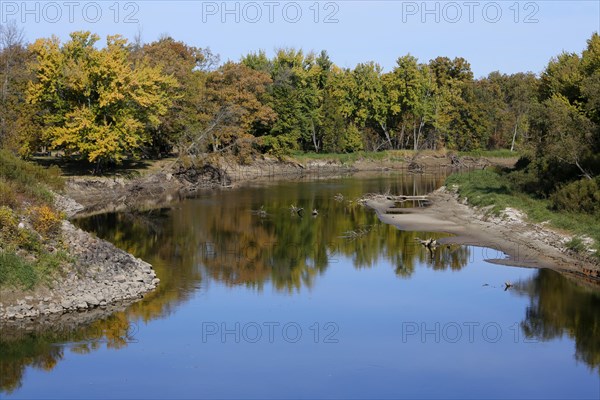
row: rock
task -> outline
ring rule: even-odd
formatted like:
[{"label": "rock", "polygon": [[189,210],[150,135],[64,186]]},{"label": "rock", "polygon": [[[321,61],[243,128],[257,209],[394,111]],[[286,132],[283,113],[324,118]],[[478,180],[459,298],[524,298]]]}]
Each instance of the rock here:
[{"label": "rock", "polygon": [[47,311],[50,313],[57,313],[62,311],[63,309],[63,307],[59,306],[60,305],[54,303],[50,303],[48,306]]},{"label": "rock", "polygon": [[92,295],[91,294],[87,294],[89,295],[83,296],[82,300],[87,303],[87,304],[92,306],[96,306],[100,303],[98,299]]}]

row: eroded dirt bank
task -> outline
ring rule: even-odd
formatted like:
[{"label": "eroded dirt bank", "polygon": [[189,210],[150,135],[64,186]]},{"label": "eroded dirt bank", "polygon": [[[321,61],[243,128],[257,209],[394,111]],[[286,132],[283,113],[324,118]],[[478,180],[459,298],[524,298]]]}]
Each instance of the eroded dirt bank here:
[{"label": "eroded dirt bank", "polygon": [[263,155],[258,157],[251,164],[241,164],[231,159],[224,157],[198,163],[194,166],[186,167],[176,162],[165,162],[161,168],[132,179],[120,177],[98,177],[88,176],[72,177],[67,180],[67,195],[84,207],[78,211],[77,216],[128,210],[134,208],[151,208],[169,204],[174,201],[192,196],[200,190],[228,189],[254,182],[271,181],[286,179],[306,179],[310,180],[325,179],[351,175],[362,172],[391,171],[395,170],[416,173],[447,173],[454,168],[480,168],[490,165],[512,166],[516,162],[516,158],[479,158],[463,157],[458,162],[445,155],[420,155],[413,159],[389,159],[375,160],[369,159],[359,160],[349,163],[342,163],[338,160],[312,160],[301,162],[294,159],[283,160]]},{"label": "eroded dirt bank", "polygon": [[459,200],[455,192],[443,187],[429,195],[430,206],[423,208],[396,209],[397,199],[389,196],[371,196],[365,200],[365,204],[376,211],[379,218],[382,222],[394,225],[403,230],[430,232],[444,232],[456,235],[440,240],[440,244],[462,244],[493,248],[506,254],[507,258],[491,259],[487,261],[501,264],[539,268],[549,268],[580,277],[595,284],[600,284],[600,267],[590,260],[567,249],[565,245],[572,237],[567,234],[551,229],[544,223],[539,224],[528,222],[525,215],[517,210],[508,208],[498,217],[488,215],[485,210],[472,207]]}]

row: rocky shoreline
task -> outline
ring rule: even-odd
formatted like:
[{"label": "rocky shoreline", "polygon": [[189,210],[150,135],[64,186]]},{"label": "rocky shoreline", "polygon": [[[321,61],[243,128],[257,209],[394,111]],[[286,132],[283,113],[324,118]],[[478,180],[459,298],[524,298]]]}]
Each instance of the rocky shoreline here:
[{"label": "rocky shoreline", "polygon": [[41,286],[22,298],[22,292],[3,288],[0,306],[0,320],[36,319],[41,316],[101,308],[115,303],[142,298],[144,294],[156,288],[159,282],[151,265],[117,248],[113,245],[77,228],[70,222],[64,221],[62,227],[62,237],[68,253],[74,260],[75,267],[63,276],[58,276],[47,286]]}]

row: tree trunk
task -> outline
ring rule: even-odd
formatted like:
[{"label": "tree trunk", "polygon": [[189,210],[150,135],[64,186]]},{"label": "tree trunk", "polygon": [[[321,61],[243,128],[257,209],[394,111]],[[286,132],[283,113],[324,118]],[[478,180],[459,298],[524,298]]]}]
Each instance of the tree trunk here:
[{"label": "tree trunk", "polygon": [[403,148],[404,146],[404,138],[405,128],[406,124],[403,122],[400,134],[399,143],[398,141],[399,148]]},{"label": "tree trunk", "polygon": [[311,117],[311,121],[312,139],[316,154],[317,153],[319,152],[319,144],[316,135],[316,131],[314,122]]},{"label": "tree trunk", "polygon": [[413,121],[413,148],[416,152],[417,148],[417,134],[416,121],[417,120]]},{"label": "tree trunk", "polygon": [[414,150],[417,151],[418,149],[418,144],[420,140],[422,129],[425,123],[424,123],[423,119],[421,119],[416,137]]},{"label": "tree trunk", "polygon": [[592,180],[592,176],[580,166],[578,159],[577,161],[576,159],[575,164],[582,173],[584,177],[588,179],[588,180]]},{"label": "tree trunk", "polygon": [[383,131],[390,148],[391,149],[393,149],[393,144],[392,146],[391,138],[388,131],[387,127],[385,123],[380,123],[380,125]]},{"label": "tree trunk", "polygon": [[511,152],[514,151],[514,147],[516,139],[518,126],[519,117],[518,115],[516,121],[515,125],[514,132],[512,140],[511,148]]}]

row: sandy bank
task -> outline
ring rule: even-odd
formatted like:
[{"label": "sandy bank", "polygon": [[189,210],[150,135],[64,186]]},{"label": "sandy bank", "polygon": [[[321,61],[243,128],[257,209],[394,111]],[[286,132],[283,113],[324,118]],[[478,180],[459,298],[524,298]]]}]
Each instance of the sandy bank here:
[{"label": "sandy bank", "polygon": [[551,229],[543,223],[539,224],[528,222],[525,215],[515,209],[506,209],[500,217],[486,215],[485,210],[477,209],[459,201],[457,194],[443,186],[429,196],[431,203],[430,207],[407,209],[401,213],[396,209],[389,215],[388,210],[395,207],[396,202],[385,196],[373,196],[366,200],[366,205],[375,210],[380,220],[385,223],[394,225],[403,230],[430,232],[444,232],[456,235],[442,240],[441,244],[459,244],[486,247],[498,250],[506,254],[506,258],[487,260],[494,263],[537,268],[549,268],[575,275],[600,284],[600,268],[566,249],[565,243],[571,239],[570,235]]}]

